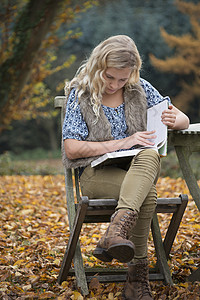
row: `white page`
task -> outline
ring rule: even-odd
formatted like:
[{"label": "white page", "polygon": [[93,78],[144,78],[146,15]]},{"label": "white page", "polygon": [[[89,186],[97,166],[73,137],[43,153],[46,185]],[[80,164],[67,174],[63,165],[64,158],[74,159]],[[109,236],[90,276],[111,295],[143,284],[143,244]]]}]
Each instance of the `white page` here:
[{"label": "white page", "polygon": [[166,141],[167,135],[167,126],[162,123],[161,118],[162,112],[168,108],[168,100],[165,100],[147,110],[147,130],[149,131],[156,130],[155,135],[157,136],[156,139],[150,140],[153,142],[160,148]]}]

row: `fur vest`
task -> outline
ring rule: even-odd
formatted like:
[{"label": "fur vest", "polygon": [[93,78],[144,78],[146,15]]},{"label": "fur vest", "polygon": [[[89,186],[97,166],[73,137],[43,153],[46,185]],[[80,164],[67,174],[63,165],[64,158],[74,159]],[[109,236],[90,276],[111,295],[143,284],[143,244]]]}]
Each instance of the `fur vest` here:
[{"label": "fur vest", "polygon": [[[133,85],[131,90],[127,89],[124,90],[125,115],[127,127],[127,131],[128,135],[131,135],[138,131],[145,131],[146,129],[147,103],[146,96],[144,91],[140,85],[137,84]],[[104,113],[102,107],[100,109],[100,115],[97,122],[95,124],[96,117],[94,114],[89,97],[90,97],[89,93],[85,93],[81,96],[80,103],[80,107],[83,118],[87,125],[89,134],[86,139],[88,141],[106,141],[114,139],[111,133],[111,127],[110,123]],[[84,167],[88,166],[91,162],[100,156],[82,158],[71,160],[67,159],[62,142],[62,153],[63,163],[66,168],[73,168]],[[66,98],[68,99],[68,95]]]}]

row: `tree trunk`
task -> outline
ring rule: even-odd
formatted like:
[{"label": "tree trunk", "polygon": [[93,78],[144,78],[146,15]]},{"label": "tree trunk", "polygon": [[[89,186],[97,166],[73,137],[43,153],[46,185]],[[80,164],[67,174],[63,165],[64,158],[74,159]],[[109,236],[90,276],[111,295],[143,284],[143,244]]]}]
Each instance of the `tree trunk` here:
[{"label": "tree trunk", "polygon": [[1,117],[0,124],[0,131],[9,124],[8,120],[14,113],[20,101],[20,95],[23,88],[29,78],[31,72],[31,68],[43,41],[49,30],[62,4],[66,0],[46,0],[40,1],[30,0],[24,9],[15,26],[15,38],[13,56],[6,60],[1,66],[0,79],[0,113]]},{"label": "tree trunk", "polygon": [[42,121],[43,126],[48,134],[50,143],[51,150],[54,151],[58,150],[60,146],[60,136],[58,137],[56,132],[55,125],[55,119],[51,118],[47,119],[46,119]]}]

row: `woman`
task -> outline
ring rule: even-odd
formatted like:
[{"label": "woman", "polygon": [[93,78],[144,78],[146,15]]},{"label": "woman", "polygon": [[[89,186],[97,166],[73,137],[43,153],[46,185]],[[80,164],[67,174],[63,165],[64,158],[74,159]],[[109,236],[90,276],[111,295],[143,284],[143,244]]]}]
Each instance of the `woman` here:
[{"label": "woman", "polygon": [[[80,68],[70,83],[66,85],[65,91],[67,96],[66,114],[63,126],[64,156],[63,162],[67,168],[79,168],[82,194],[92,198],[113,198],[118,199],[118,204],[107,230],[94,251],[94,256],[103,261],[110,261],[114,258],[122,262],[129,262],[127,280],[124,292],[124,299],[152,299],[149,283],[148,273],[147,244],[152,217],[156,206],[157,195],[155,185],[159,175],[160,161],[158,153],[152,149],[146,149],[141,151],[135,156],[124,161],[120,160],[110,165],[104,165],[94,168],[90,166],[91,161],[108,152],[127,150],[136,147],[136,145],[153,146],[152,140],[157,136],[155,131],[150,132],[146,130],[146,116],[147,108],[163,101],[163,97],[146,81],[140,78],[141,59],[135,44],[132,39],[124,35],[117,35],[109,38],[101,43],[94,49],[89,58]],[[189,120],[187,116],[171,104],[168,97],[169,108],[162,113],[162,122],[171,129],[186,129],[189,125]]]}]

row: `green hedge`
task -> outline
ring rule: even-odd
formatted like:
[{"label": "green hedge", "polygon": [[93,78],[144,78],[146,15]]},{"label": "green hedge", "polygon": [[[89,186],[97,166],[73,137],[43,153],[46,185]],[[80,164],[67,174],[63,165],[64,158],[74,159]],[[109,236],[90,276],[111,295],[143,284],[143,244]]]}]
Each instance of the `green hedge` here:
[{"label": "green hedge", "polygon": [[[49,152],[42,149],[35,149],[37,150],[28,151],[24,152],[17,156],[11,153],[7,152],[0,156],[0,175],[16,175],[14,174],[23,175],[33,175],[60,174],[64,174],[63,170],[60,151],[53,152]],[[178,160],[174,151],[170,151],[166,157],[161,158],[161,172],[160,176],[163,177],[170,176],[168,177],[174,178],[183,177],[179,165]],[[200,179],[200,153],[193,153],[190,158],[190,161],[196,177],[198,179]]]}]

